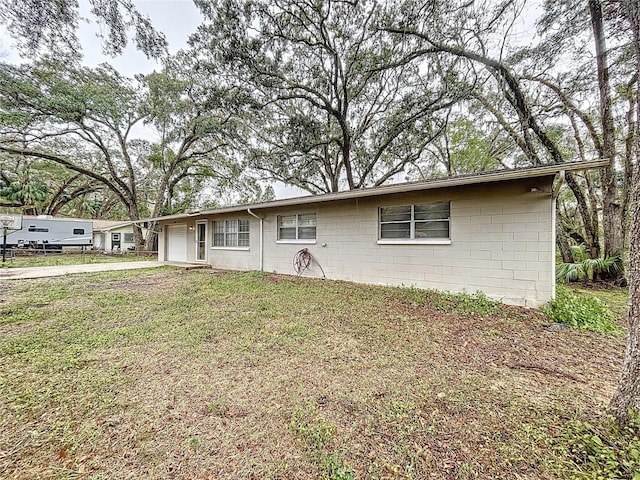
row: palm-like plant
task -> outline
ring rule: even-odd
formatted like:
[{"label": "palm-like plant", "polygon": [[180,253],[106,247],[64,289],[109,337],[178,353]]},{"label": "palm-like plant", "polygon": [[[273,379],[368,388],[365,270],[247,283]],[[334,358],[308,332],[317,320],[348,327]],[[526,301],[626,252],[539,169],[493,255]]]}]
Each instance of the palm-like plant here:
[{"label": "palm-like plant", "polygon": [[620,271],[620,263],[621,259],[619,255],[595,258],[590,258],[585,245],[570,246],[575,263],[563,263],[559,265],[556,271],[556,280],[561,283],[585,279],[592,281],[602,274],[609,273],[615,273]]}]

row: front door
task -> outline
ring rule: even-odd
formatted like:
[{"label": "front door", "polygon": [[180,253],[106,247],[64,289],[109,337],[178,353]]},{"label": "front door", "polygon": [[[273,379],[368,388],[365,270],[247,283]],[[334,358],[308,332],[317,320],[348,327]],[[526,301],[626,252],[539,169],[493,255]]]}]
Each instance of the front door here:
[{"label": "front door", "polygon": [[111,237],[112,243],[112,250],[120,250],[121,248],[121,234],[119,233],[112,233],[112,239]]},{"label": "front door", "polygon": [[206,262],[207,258],[207,221],[197,221],[196,224],[196,260],[202,262]]}]

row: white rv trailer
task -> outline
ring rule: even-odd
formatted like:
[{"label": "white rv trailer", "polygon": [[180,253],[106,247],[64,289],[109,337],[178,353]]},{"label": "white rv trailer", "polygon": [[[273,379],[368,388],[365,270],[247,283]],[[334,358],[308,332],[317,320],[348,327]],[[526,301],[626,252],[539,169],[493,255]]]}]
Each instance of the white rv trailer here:
[{"label": "white rv trailer", "polygon": [[92,245],[93,237],[93,224],[91,220],[79,220],[54,218],[50,216],[22,216],[22,229],[8,232],[7,237],[7,248],[32,248],[42,250],[60,250],[64,247],[87,247]]}]

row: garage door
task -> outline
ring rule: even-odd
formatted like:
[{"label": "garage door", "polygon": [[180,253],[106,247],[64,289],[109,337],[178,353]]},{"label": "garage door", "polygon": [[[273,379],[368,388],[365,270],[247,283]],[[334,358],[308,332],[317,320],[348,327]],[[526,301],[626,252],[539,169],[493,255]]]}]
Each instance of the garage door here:
[{"label": "garage door", "polygon": [[187,261],[187,225],[173,225],[167,227],[167,253],[166,257],[168,261],[185,262]]}]

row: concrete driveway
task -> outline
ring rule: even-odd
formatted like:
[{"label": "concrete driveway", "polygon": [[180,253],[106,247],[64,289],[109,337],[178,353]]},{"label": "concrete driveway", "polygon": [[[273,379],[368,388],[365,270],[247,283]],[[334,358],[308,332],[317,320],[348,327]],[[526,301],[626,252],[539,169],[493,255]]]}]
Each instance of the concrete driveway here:
[{"label": "concrete driveway", "polygon": [[167,265],[167,263],[155,261],[138,261],[136,262],[108,263],[102,263],[71,265],[16,268],[0,268],[0,280],[9,280],[28,279],[50,277],[61,276],[70,274],[125,270],[152,268]]}]

